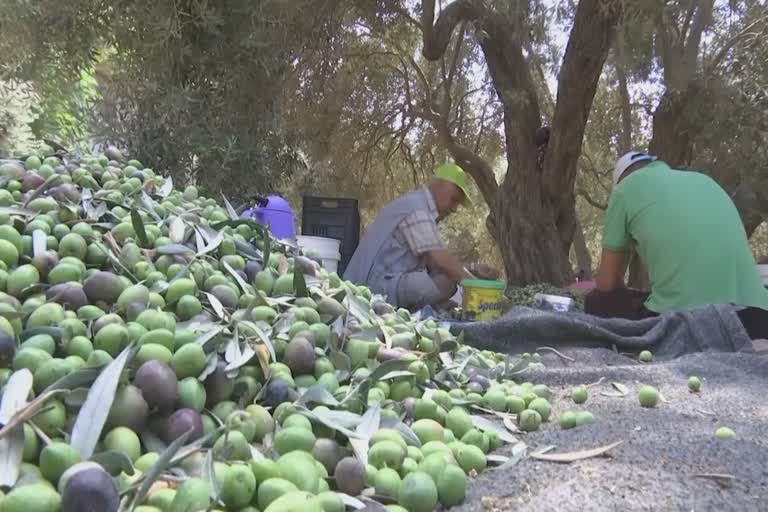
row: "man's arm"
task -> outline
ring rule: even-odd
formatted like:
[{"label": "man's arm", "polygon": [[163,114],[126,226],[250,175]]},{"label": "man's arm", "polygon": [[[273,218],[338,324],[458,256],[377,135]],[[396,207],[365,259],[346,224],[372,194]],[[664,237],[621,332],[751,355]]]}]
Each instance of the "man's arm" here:
[{"label": "man's arm", "polygon": [[596,279],[596,284],[598,289],[605,292],[614,290],[624,286],[624,277],[627,266],[626,252],[622,251],[616,251],[604,248],[603,247],[600,264]]},{"label": "man's arm", "polygon": [[608,208],[605,215],[602,239],[602,251],[600,264],[596,278],[597,288],[601,291],[611,291],[624,286],[624,277],[628,263],[626,253],[631,237],[628,226],[628,218],[624,198],[620,190],[614,190],[609,201]]},{"label": "man's arm", "polygon": [[441,273],[457,284],[461,283],[462,279],[474,277],[464,266],[460,260],[446,249],[441,248],[429,251],[425,254],[427,266],[432,273]]},{"label": "man's arm", "polygon": [[414,254],[424,258],[427,268],[434,273],[441,273],[457,285],[464,279],[473,277],[465,268],[461,261],[443,247],[440,241],[435,220],[429,212],[421,210],[417,210],[408,215],[400,224],[398,228],[403,240]]}]

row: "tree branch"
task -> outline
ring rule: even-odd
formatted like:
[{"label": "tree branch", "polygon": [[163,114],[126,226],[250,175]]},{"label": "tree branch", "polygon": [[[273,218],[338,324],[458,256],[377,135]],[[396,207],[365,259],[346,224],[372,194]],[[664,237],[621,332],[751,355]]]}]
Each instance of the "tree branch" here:
[{"label": "tree branch", "polygon": [[[438,113],[431,110],[432,104],[428,97],[428,111],[420,115],[432,121],[437,131],[441,142],[448,150],[458,165],[470,174],[476,183],[487,204],[495,204],[498,188],[492,168],[481,156],[458,143],[451,132],[448,116],[450,112],[450,83],[444,93]],[[466,0],[458,0],[442,10],[439,18],[435,25],[435,0],[424,0],[422,14],[423,54],[427,60],[434,61],[440,59],[444,55],[455,27],[461,22],[476,17],[475,4]],[[463,37],[458,40],[454,57],[454,66],[457,65],[458,55]]]},{"label": "tree branch", "polygon": [[424,0],[422,8],[422,21],[421,25],[423,37],[423,46],[422,53],[427,60],[432,61],[438,60],[444,55],[451,38],[454,29],[459,22],[469,20],[476,15],[472,3],[465,0],[458,0],[442,10],[439,18],[435,25],[435,0]]},{"label": "tree branch", "polygon": [[622,129],[619,138],[619,153],[623,154],[631,150],[632,144],[632,113],[629,93],[628,88],[628,82],[626,73],[622,63],[617,62],[616,67],[618,82],[618,88],[621,110],[621,123]]},{"label": "tree branch", "polygon": [[577,188],[576,193],[587,201],[587,203],[596,208],[604,211],[607,210],[608,204],[600,202],[592,198],[588,191],[583,188]]},{"label": "tree branch", "polygon": [[686,81],[695,74],[697,66],[699,51],[703,34],[706,28],[711,24],[714,2],[714,0],[699,0],[698,7],[689,36],[685,43],[682,62]]},{"label": "tree branch", "polygon": [[696,10],[697,5],[701,2],[695,1],[697,2],[692,2],[690,7],[687,12],[681,29],[680,36],[680,41],[681,49],[684,49],[685,42],[687,37],[689,28]]},{"label": "tree branch", "polygon": [[732,38],[724,44],[712,61],[707,67],[706,72],[707,75],[714,73],[714,72],[725,58],[729,52],[747,36],[751,35],[760,37],[758,32],[752,33],[751,30],[760,24],[766,22],[766,18],[762,18],[757,20],[756,20],[748,25]]},{"label": "tree branch", "polygon": [[420,29],[421,25],[418,20],[417,20],[404,8],[397,6],[391,6],[392,11],[398,14],[404,18],[406,22],[418,29]]},{"label": "tree branch", "polygon": [[544,182],[547,188],[547,198],[554,204],[563,203],[563,191],[572,191],[575,183],[578,159],[581,153],[584,131],[594,98],[602,69],[613,41],[618,21],[622,13],[622,2],[618,0],[582,0],[578,6],[561,69],[552,132],[544,164]]}]

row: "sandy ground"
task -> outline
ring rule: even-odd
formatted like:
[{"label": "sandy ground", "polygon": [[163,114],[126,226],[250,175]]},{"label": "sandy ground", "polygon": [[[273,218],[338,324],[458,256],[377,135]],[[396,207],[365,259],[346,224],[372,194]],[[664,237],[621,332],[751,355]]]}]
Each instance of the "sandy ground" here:
[{"label": "sandy ground", "polygon": [[[610,455],[566,464],[524,458],[517,465],[490,469],[471,481],[465,505],[451,509],[458,512],[491,511],[768,511],[768,355],[740,354],[693,354],[676,360],[643,365],[609,350],[597,349],[576,349],[563,352],[576,360],[569,363],[550,353],[543,358],[546,368],[532,371],[524,377],[531,382],[548,384],[554,390],[552,419],[539,431],[519,437],[527,444],[529,453],[545,446],[556,446],[552,453],[594,448],[623,439],[623,444],[613,449]],[[556,420],[563,409],[587,409],[595,415],[596,423],[569,430],[561,429]],[[639,407],[637,391],[642,383],[656,386],[665,400],[652,410]],[[597,383],[602,378],[602,383],[589,388],[589,401],[577,407],[567,396],[572,385]],[[718,426],[728,426],[736,432],[735,439],[717,439],[713,433]],[[698,375],[702,381],[702,392],[694,394],[687,389],[688,375]],[[616,391],[612,382],[623,383],[630,391],[624,398],[601,395]],[[503,455],[511,455],[512,447],[507,445],[496,452]],[[721,473],[726,477],[701,476]]]}]

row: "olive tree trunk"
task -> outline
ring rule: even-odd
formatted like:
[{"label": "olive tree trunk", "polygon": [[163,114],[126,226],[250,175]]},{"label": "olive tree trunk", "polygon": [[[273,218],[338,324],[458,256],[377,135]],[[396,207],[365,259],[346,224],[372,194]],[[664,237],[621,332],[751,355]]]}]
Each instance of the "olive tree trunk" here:
[{"label": "olive tree trunk", "polygon": [[545,282],[562,285],[573,279],[569,256],[577,224],[574,191],[578,159],[581,153],[584,131],[602,69],[612,43],[622,7],[621,0],[582,0],[578,5],[559,76],[559,84],[550,136],[543,160],[538,158],[534,135],[541,124],[539,97],[522,46],[527,35],[518,30],[519,25],[482,0],[457,0],[443,9],[435,21],[435,0],[424,0],[422,13],[423,53],[428,60],[438,60],[444,55],[454,30],[460,23],[469,22],[473,24],[498,97],[504,108],[504,127],[508,168],[501,183],[496,182],[490,165],[480,156],[457,143],[449,127],[449,93],[437,110],[428,114],[437,128],[442,141],[455,159],[475,180],[490,210],[487,227],[499,246],[509,284],[522,285]]}]

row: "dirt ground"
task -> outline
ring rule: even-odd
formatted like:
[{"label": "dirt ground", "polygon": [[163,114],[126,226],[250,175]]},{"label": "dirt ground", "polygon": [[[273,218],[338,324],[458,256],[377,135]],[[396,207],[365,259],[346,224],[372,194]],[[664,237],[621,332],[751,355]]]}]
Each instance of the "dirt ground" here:
[{"label": "dirt ground", "polygon": [[[545,369],[532,370],[525,378],[531,382],[548,384],[554,392],[552,419],[537,432],[520,436],[530,453],[545,446],[556,447],[549,453],[567,452],[598,447],[620,440],[624,443],[612,450],[609,455],[566,464],[525,458],[515,465],[487,470],[471,482],[465,504],[452,510],[457,512],[498,511],[768,511],[768,355],[740,354],[692,354],[673,361],[643,364],[605,349],[574,349],[563,352],[576,360],[570,363],[551,353],[544,356]],[[562,430],[557,422],[560,411],[586,409],[594,414],[596,422],[569,430]],[[637,391],[641,384],[655,385],[664,398],[654,410],[639,407]],[[597,383],[602,378],[602,382],[589,388],[589,400],[583,405],[575,405],[567,396],[572,385]],[[737,433],[734,439],[718,439],[713,433],[718,426],[728,426]],[[698,375],[702,382],[701,393],[690,393],[686,384],[689,375]],[[621,383],[630,390],[626,397],[605,396],[601,393],[616,393],[613,382]],[[510,456],[513,447],[507,444],[497,453]]]}]

